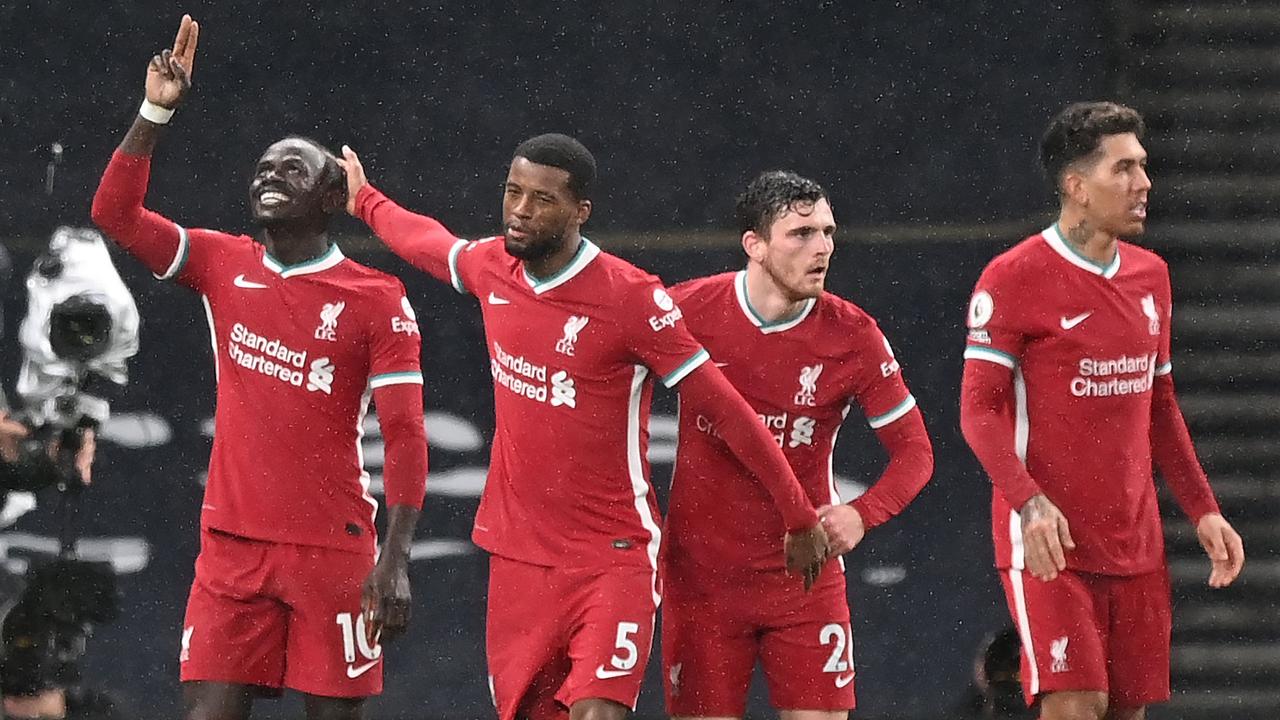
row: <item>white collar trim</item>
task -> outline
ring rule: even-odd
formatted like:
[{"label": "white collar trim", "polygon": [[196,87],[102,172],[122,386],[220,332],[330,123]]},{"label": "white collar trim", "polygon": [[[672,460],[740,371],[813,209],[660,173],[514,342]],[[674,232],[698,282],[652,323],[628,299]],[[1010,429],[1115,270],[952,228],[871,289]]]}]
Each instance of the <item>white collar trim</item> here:
[{"label": "white collar trim", "polygon": [[1108,279],[1112,278],[1118,273],[1121,264],[1120,249],[1118,244],[1114,259],[1105,266],[1100,265],[1082,255],[1066,242],[1055,223],[1040,233],[1049,246],[1070,263],[1085,270]]},{"label": "white collar trim", "polygon": [[562,285],[575,277],[580,273],[600,254],[601,250],[584,236],[575,255],[567,265],[549,278],[541,279],[533,277],[522,263],[522,269],[525,280],[534,292],[539,295]]},{"label": "white collar trim", "polygon": [[269,254],[264,252],[263,263],[267,268],[285,278],[321,272],[337,265],[344,260],[345,256],[336,244],[332,244],[328,250],[319,257],[290,266],[285,266]]},{"label": "white collar trim", "polygon": [[765,334],[769,334],[786,331],[800,324],[811,312],[816,305],[817,299],[813,298],[807,300],[802,310],[794,317],[780,321],[768,322],[763,319],[751,305],[747,294],[746,277],[747,272],[743,270],[738,272],[734,280],[735,293],[740,308],[749,321]]}]

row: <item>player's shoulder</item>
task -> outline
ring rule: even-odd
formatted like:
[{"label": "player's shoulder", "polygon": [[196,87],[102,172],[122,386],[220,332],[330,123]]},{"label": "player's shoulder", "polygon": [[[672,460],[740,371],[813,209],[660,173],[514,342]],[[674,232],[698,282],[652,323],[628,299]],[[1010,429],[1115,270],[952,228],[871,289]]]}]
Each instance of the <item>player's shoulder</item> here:
[{"label": "player's shoulder", "polygon": [[829,291],[824,291],[818,299],[817,308],[821,317],[829,322],[850,327],[860,327],[868,325],[874,325],[876,321],[867,311],[852,301]]},{"label": "player's shoulder", "polygon": [[1011,273],[1031,271],[1045,267],[1052,258],[1051,250],[1043,234],[1038,232],[1023,239],[1011,247],[995,256],[987,265],[987,272]]},{"label": "player's shoulder", "polygon": [[216,243],[220,250],[245,252],[260,257],[265,254],[265,247],[248,235],[209,228],[187,228],[181,225],[177,225],[180,236],[184,236],[186,240],[196,243]]},{"label": "player's shoulder", "polygon": [[1122,263],[1127,263],[1139,269],[1148,269],[1160,272],[1167,272],[1168,266],[1166,261],[1155,251],[1133,243],[1121,240],[1118,244],[1118,250],[1121,254]]},{"label": "player's shoulder", "polygon": [[403,294],[404,288],[402,281],[397,277],[386,272],[363,264],[348,257],[343,262],[341,266],[344,275],[343,279],[344,283],[354,285],[364,290],[372,292],[390,292]]},{"label": "player's shoulder", "polygon": [[695,304],[702,304],[719,299],[728,294],[732,294],[734,290],[734,284],[737,273],[733,272],[726,272],[713,275],[695,278],[678,283],[669,288],[670,293],[677,303],[682,305]]},{"label": "player's shoulder", "polygon": [[878,324],[872,315],[852,301],[825,290],[819,297],[815,308],[816,332],[827,341],[831,341],[852,347],[860,346],[871,340],[878,346],[882,341]]},{"label": "player's shoulder", "polygon": [[648,290],[655,286],[665,287],[661,279],[649,272],[618,256],[597,248],[595,257],[591,260],[591,265],[595,271],[596,282],[604,285],[614,292],[624,295]]}]

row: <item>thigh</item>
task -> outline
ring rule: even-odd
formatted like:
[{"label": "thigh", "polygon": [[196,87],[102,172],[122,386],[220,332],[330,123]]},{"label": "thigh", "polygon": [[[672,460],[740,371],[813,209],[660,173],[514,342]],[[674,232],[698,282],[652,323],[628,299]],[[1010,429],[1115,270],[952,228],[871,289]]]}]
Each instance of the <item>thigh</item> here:
[{"label": "thigh", "polygon": [[1022,685],[1029,705],[1039,695],[1059,691],[1085,691],[1106,692],[1108,688],[1106,655],[1108,610],[1096,593],[1096,577],[1067,571],[1051,582],[1038,581],[1031,574],[1017,570],[1005,570],[1001,575],[1012,618],[1018,627],[1022,646]]},{"label": "thigh", "polygon": [[572,571],[567,576],[571,590],[569,594],[568,617],[572,630],[568,645],[571,668],[568,678],[555,697],[562,704],[569,708],[579,700],[591,698],[609,700],[634,709],[651,650],[657,608],[653,596],[653,571],[647,568],[614,567],[603,570]]},{"label": "thigh", "polygon": [[567,626],[564,621],[566,599],[561,589],[559,573],[554,569],[520,562],[491,555],[486,623],[486,648],[491,692],[499,720],[513,720],[518,717],[536,720],[567,716],[554,698],[568,677],[569,670]]},{"label": "thigh", "polygon": [[758,646],[755,626],[740,612],[742,599],[729,597],[730,590],[669,594],[662,606],[662,630],[663,674],[668,714],[677,717],[743,717],[751,676],[757,658]]},{"label": "thigh", "polygon": [[1115,578],[1110,581],[1111,630],[1108,656],[1111,706],[1127,708],[1140,708],[1147,705],[1168,700],[1170,696],[1171,601],[1168,570],[1164,568],[1155,572],[1133,577]]},{"label": "thigh", "polygon": [[788,587],[783,591],[793,596],[788,602],[775,606],[796,608],[779,615],[777,621],[769,623],[761,638],[761,659],[773,706],[781,710],[847,711],[855,707],[855,672],[850,617],[843,579],[837,583],[825,583],[822,588],[815,587],[812,595],[804,596],[803,591]]},{"label": "thigh", "polygon": [[[375,563],[372,555],[318,547],[280,545],[275,550],[282,555],[281,565],[285,570],[279,579],[281,596],[289,605],[289,628],[287,636],[285,686],[306,694],[329,698],[363,698],[378,694],[382,691],[383,657],[381,644],[367,637],[361,606],[362,584]],[[332,713],[351,703],[336,703]]]},{"label": "thigh", "polygon": [[268,544],[215,532],[207,532],[202,536],[201,551],[196,563],[196,574],[189,596],[182,632],[179,659],[181,680],[256,686],[278,690],[283,684],[285,665],[285,647],[288,619],[285,606],[266,589],[271,570]]}]

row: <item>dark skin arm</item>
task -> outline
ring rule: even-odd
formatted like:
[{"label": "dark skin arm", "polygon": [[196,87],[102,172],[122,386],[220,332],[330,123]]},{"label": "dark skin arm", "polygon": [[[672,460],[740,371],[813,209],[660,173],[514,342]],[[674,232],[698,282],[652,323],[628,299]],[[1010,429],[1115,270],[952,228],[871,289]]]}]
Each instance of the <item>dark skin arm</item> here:
[{"label": "dark skin arm", "polygon": [[392,640],[406,629],[410,619],[412,598],[407,570],[411,543],[420,511],[407,505],[393,505],[388,508],[388,523],[386,537],[377,562],[362,586],[362,610],[364,614],[366,634],[371,646],[381,639]]},{"label": "dark skin arm", "polygon": [[[191,79],[198,41],[199,25],[188,15],[184,15],[172,49],[167,49],[152,58],[148,66],[145,84],[145,97],[151,103],[172,110],[179,106],[191,87]],[[148,156],[154,151],[161,126],[138,115],[119,147],[122,152],[133,155]]]}]

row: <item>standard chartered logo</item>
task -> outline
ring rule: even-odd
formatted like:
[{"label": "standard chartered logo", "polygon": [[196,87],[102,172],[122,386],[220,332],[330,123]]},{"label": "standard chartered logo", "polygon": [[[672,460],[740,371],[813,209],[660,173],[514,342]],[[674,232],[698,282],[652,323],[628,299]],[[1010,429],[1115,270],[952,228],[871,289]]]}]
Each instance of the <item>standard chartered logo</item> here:
[{"label": "standard chartered logo", "polygon": [[334,378],[335,367],[328,357],[322,357],[314,360],[311,364],[306,387],[308,391],[314,392],[318,391],[328,394],[332,393],[332,385]]},{"label": "standard chartered logo", "polygon": [[503,387],[515,394],[540,403],[548,403],[554,407],[576,408],[576,393],[575,382],[565,370],[550,372],[546,365],[535,364],[524,357],[510,354],[495,341],[490,364],[491,373],[496,386]]},{"label": "standard chartered logo", "polygon": [[1142,394],[1151,390],[1156,366],[1156,353],[1138,355],[1124,355],[1114,358],[1082,358],[1077,365],[1078,375],[1070,381],[1070,393],[1076,397],[1106,397]]},{"label": "standard chartered logo", "polygon": [[796,418],[791,434],[789,444],[790,448],[795,448],[801,445],[812,445],[814,432],[816,427],[816,421],[808,417],[802,416]]},{"label": "standard chartered logo", "polygon": [[550,403],[553,407],[561,405],[576,409],[576,391],[574,381],[565,371],[561,370],[551,375],[552,386],[551,391],[552,395]]}]

